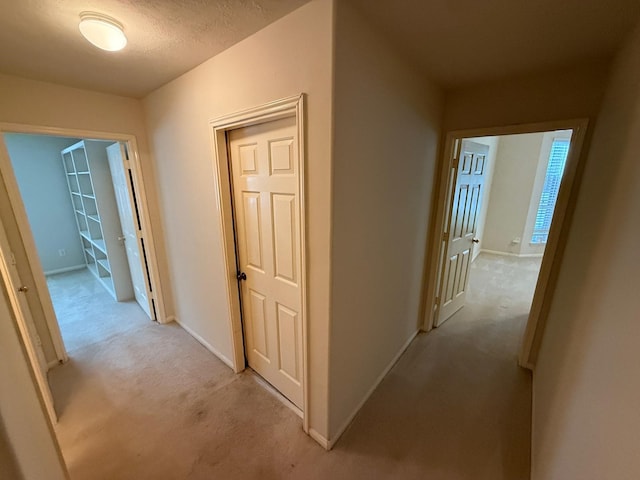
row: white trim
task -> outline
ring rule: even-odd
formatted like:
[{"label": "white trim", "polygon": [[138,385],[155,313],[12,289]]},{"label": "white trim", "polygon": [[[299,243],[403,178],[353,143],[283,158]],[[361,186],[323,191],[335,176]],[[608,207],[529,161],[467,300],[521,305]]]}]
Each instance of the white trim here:
[{"label": "white trim", "polygon": [[304,111],[305,98],[304,94],[299,94],[239,112],[220,117],[209,121],[213,154],[213,170],[217,194],[216,199],[219,219],[226,279],[225,285],[228,303],[231,340],[233,347],[233,368],[236,373],[243,371],[245,367],[244,345],[239,296],[237,281],[235,239],[231,198],[232,194],[229,181],[230,175],[228,163],[226,132],[234,129],[263,123],[283,118],[294,117],[296,121],[296,128],[298,140],[298,156],[300,204],[300,235],[301,249],[300,253],[301,271],[301,304],[303,361],[302,376],[303,398],[303,430],[309,434],[309,409],[308,312],[307,307],[308,301],[306,257],[307,253],[306,238],[307,225],[306,220],[305,168],[306,162]]},{"label": "white trim", "polygon": [[330,450],[331,449],[329,440],[328,440],[322,435],[314,429],[310,428],[308,433],[311,438],[312,438],[318,443],[326,450]]},{"label": "white trim", "polygon": [[68,267],[46,271],[43,272],[45,276],[47,276],[75,271],[83,269],[84,269],[88,266],[85,264],[78,264],[80,265],[76,265]]},{"label": "white trim", "polygon": [[173,316],[169,317],[174,321],[183,329],[203,346],[217,357],[224,363],[232,369],[234,369],[233,362],[227,357],[214,347],[201,336],[189,327],[179,321],[177,317]]},{"label": "white trim", "polygon": [[486,249],[481,249],[479,253],[487,253],[496,255],[513,257],[524,258],[539,258],[543,257],[544,253],[515,254],[515,253],[498,251]]},{"label": "white trim", "polygon": [[333,447],[348,428],[366,402],[384,379],[417,336],[420,330],[416,330],[409,338],[378,377],[371,387],[363,397],[352,413],[338,430],[335,436],[328,441],[328,450],[332,449]]}]

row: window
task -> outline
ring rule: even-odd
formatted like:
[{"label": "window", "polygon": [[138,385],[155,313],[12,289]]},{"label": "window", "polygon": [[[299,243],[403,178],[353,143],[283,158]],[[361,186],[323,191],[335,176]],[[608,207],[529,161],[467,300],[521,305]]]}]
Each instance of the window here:
[{"label": "window", "polygon": [[554,139],[552,145],[547,168],[545,180],[536,216],[531,243],[534,244],[546,244],[560,185],[568,154],[570,143],[570,139]]}]

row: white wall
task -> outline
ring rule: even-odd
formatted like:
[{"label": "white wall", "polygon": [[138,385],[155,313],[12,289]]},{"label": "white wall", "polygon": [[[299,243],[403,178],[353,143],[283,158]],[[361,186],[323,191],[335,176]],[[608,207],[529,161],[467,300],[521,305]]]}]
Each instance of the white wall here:
[{"label": "white wall", "polygon": [[485,171],[484,190],[482,193],[476,233],[476,237],[480,242],[474,246],[472,262],[479,255],[483,247],[484,241],[484,233],[491,193],[491,187],[495,170],[496,158],[499,147],[499,143],[500,137],[496,136],[490,136],[486,137],[476,137],[469,140],[489,147],[488,157],[485,161]]},{"label": "white wall", "polygon": [[210,119],[304,92],[307,96],[307,234],[310,339],[311,405],[309,415],[312,428],[323,436],[327,435],[327,399],[329,308],[329,252],[331,181],[331,107],[333,6],[330,0],[314,0],[154,92],[144,99],[146,118],[158,174],[161,208],[166,227],[166,239],[170,271],[174,287],[176,314],[180,323],[195,333],[222,357],[232,359],[231,329],[226,295],[219,215],[213,173],[213,156],[209,125]]},{"label": "white wall", "polygon": [[[5,431],[10,443],[11,454],[24,480],[61,480],[68,478],[57,442],[33,380],[31,369],[21,343],[7,297],[4,285],[0,281],[0,350],[2,357],[0,364],[0,426],[5,426],[0,431],[1,436]],[[6,467],[0,466],[0,473]],[[1,477],[9,480],[15,477]]]},{"label": "white wall", "polygon": [[609,64],[598,62],[540,74],[502,80],[447,91],[443,124],[445,132],[457,130],[494,127],[579,118],[595,119],[599,110],[608,77]]},{"label": "white wall", "polygon": [[640,33],[638,29],[619,56],[592,141],[556,293],[548,319],[534,376],[532,480],[585,479],[635,480],[640,477],[640,408],[640,377],[637,370],[640,335],[640,298],[637,279],[640,266],[640,163],[637,158],[640,147]]},{"label": "white wall", "polygon": [[[5,142],[27,214],[44,273],[85,265],[85,261],[60,153],[63,149],[77,142],[77,139],[17,134],[4,134]],[[60,256],[58,252],[61,248],[66,251],[66,256]]]},{"label": "white wall", "polygon": [[544,133],[530,133],[532,134],[509,135],[501,136],[500,147],[497,154],[490,199],[484,233],[483,248],[487,250],[516,254],[524,253],[521,247],[528,244],[530,239],[524,238],[524,234],[533,194],[533,189],[539,162]]},{"label": "white wall", "polygon": [[331,288],[330,433],[332,441],[346,427],[347,423],[392,361],[418,329],[425,247],[441,115],[441,93],[418,76],[348,2],[337,3],[334,99],[334,148]]},{"label": "white wall", "polygon": [[488,191],[490,198],[488,206],[481,247],[486,250],[516,255],[543,255],[546,244],[532,244],[531,239],[536,216],[545,179],[552,143],[555,138],[570,138],[571,130],[500,136],[500,145],[496,154],[492,181]]}]

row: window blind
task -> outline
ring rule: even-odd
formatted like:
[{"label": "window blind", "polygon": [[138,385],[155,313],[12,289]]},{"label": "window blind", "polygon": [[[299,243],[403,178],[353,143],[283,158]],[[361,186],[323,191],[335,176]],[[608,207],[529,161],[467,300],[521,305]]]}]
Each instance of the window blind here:
[{"label": "window blind", "polygon": [[570,144],[570,139],[554,139],[552,143],[546,174],[545,180],[535,221],[531,243],[536,244],[542,244],[547,242],[550,227],[561,181],[565,166]]}]

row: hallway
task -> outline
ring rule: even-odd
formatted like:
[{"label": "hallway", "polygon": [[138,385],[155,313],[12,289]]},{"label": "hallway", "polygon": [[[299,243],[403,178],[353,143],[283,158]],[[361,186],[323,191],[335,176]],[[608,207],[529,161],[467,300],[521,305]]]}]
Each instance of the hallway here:
[{"label": "hallway", "polygon": [[[381,478],[455,480],[517,480],[529,478],[531,381],[529,373],[518,368],[515,360],[540,260],[498,257],[482,254],[473,265],[468,305],[430,335],[419,335],[372,396],[332,452],[326,452],[301,431],[301,419],[258,383],[251,371],[237,376],[176,324],[161,326],[124,311],[128,304],[117,304],[96,290],[89,298],[97,310],[116,320],[113,331],[101,330],[102,339],[70,350],[71,361],[49,373],[60,420],[56,430],[73,480],[158,478],[163,479],[272,479]],[[85,308],[79,316],[91,321],[94,317]],[[519,297],[529,300],[517,300],[509,294],[515,285]],[[78,309],[78,302],[65,302],[66,308]],[[79,290],[67,281],[70,293]],[[63,323],[65,312],[58,311]]]}]

